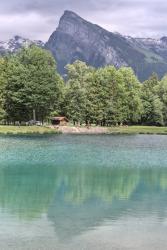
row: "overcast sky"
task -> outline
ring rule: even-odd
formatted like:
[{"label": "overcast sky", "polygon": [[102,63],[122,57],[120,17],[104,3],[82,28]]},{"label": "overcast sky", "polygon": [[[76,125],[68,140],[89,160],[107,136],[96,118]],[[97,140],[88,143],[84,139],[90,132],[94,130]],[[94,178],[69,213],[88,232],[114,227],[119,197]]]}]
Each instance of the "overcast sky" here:
[{"label": "overcast sky", "polygon": [[20,35],[32,39],[37,39],[47,41],[50,35],[56,28],[59,20],[65,9],[66,10],[70,10],[75,12],[84,18],[105,28],[111,31],[116,31],[122,34],[143,37],[160,37],[166,35],[167,37],[167,20],[166,16],[167,10],[167,0],[84,0],[12,0],[0,0],[0,40],[5,40],[12,37],[14,35]]}]

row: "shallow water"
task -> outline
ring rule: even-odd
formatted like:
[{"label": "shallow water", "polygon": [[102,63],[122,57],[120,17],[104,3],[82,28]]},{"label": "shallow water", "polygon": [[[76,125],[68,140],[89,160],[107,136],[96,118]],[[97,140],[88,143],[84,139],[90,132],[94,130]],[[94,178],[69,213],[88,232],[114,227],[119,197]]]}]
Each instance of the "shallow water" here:
[{"label": "shallow water", "polygon": [[48,250],[97,250],[102,249],[111,250],[163,250],[167,249],[167,136],[149,135],[127,136],[108,136],[104,135],[92,136],[85,136],[54,135],[50,136],[24,136],[0,137],[0,249],[11,249],[22,250],[26,249],[35,250],[41,249]]}]

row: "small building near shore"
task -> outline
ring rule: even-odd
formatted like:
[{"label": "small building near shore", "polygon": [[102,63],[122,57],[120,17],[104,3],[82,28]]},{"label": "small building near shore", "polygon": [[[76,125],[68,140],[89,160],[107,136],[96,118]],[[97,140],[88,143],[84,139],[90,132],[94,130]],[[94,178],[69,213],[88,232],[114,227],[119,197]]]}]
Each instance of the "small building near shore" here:
[{"label": "small building near shore", "polygon": [[69,121],[66,117],[62,116],[63,117],[52,117],[51,120],[51,124],[54,126],[66,126],[67,125]]}]

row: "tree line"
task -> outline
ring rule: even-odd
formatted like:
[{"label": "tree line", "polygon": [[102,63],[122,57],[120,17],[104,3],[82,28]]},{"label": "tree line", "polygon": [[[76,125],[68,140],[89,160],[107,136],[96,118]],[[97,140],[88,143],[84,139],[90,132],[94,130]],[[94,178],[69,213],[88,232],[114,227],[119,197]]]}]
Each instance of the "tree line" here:
[{"label": "tree line", "polygon": [[93,124],[105,126],[125,124],[129,125],[132,124],[155,125],[160,126],[167,125],[167,74],[160,81],[155,73],[149,79],[142,83],[137,78],[131,68],[125,67],[117,69],[113,66],[107,66],[103,68],[96,69],[85,64],[84,62],[76,61],[72,64],[66,66],[67,75],[63,79],[58,73],[56,67],[56,63],[50,52],[35,46],[21,49],[17,54],[1,57],[0,60],[0,121],[8,123],[25,122],[31,120],[38,120],[43,122],[53,115],[65,116],[75,124]]}]

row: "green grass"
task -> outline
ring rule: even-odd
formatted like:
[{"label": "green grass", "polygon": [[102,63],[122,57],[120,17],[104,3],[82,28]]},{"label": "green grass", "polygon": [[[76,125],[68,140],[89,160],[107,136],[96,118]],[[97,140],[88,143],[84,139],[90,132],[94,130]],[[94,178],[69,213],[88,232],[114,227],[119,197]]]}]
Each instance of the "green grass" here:
[{"label": "green grass", "polygon": [[[114,127],[106,128],[107,134],[158,134],[167,135],[167,127],[146,126],[129,126],[127,127],[124,126],[120,127]],[[31,126],[0,126],[0,134],[5,134],[19,135],[24,134],[22,135],[31,134],[52,134],[61,133],[55,129],[47,128],[49,127]]]},{"label": "green grass", "polygon": [[108,133],[111,134],[160,134],[167,135],[167,127],[163,127],[149,126],[130,126],[126,127],[114,127],[108,128]]},{"label": "green grass", "polygon": [[46,128],[48,127],[32,126],[19,126],[21,127],[17,126],[0,126],[0,134],[11,134],[15,135],[24,134],[52,134],[59,133],[56,129]]}]

